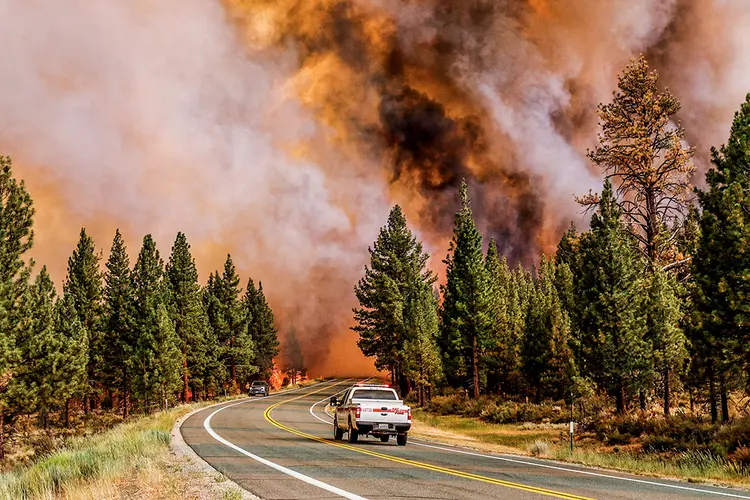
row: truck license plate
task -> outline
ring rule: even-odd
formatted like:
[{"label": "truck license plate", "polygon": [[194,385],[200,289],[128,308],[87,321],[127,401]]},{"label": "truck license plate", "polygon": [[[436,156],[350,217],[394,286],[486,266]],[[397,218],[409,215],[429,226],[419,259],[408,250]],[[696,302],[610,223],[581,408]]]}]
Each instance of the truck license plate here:
[{"label": "truck license plate", "polygon": [[389,427],[389,425],[388,424],[384,424],[380,423],[382,424],[378,424],[378,428],[381,429],[388,429]]}]

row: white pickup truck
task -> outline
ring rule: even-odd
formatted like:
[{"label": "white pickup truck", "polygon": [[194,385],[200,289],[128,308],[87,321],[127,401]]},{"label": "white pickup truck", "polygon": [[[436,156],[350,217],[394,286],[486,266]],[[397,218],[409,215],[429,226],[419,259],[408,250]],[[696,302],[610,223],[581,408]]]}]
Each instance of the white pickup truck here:
[{"label": "white pickup truck", "polygon": [[407,434],[411,426],[411,408],[403,404],[395,390],[384,385],[357,384],[345,391],[339,399],[334,396],[330,398],[330,407],[335,411],[334,418],[334,440],[341,440],[347,431],[349,443],[356,443],[359,436],[369,434],[375,437],[379,437],[382,442],[388,442],[391,436],[395,435],[398,446],[405,446],[407,442]]}]

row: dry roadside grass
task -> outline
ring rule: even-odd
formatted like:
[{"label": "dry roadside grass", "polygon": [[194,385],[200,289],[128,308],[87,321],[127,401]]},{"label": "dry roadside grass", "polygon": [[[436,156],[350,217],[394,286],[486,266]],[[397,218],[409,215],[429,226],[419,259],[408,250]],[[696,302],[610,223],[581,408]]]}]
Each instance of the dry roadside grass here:
[{"label": "dry roadside grass", "polygon": [[591,443],[577,443],[574,453],[570,453],[566,439],[567,426],[563,424],[493,424],[467,417],[434,415],[416,409],[410,435],[418,439],[488,452],[535,456],[607,470],[631,473],[659,478],[684,480],[693,483],[704,483],[750,490],[750,474],[735,463],[698,453],[685,453],[675,460],[636,452],[628,447],[605,447]]},{"label": "dry roadside grass", "polygon": [[[202,472],[188,466],[187,459],[173,454],[170,450],[170,432],[179,418],[199,408],[244,396],[214,401],[188,404],[131,420],[100,433],[72,438],[63,446],[56,448],[33,462],[0,474],[0,500],[114,499],[163,500],[239,500],[243,496],[241,491],[224,483],[226,478],[216,472]],[[296,387],[303,387],[320,381],[316,379],[301,383]]]},{"label": "dry roadside grass", "polygon": [[475,419],[457,416],[438,416],[429,414],[416,409],[410,435],[417,438],[468,448],[499,453],[529,455],[528,448],[537,441],[553,442],[560,439],[565,430],[566,425],[539,424],[541,425],[491,424]]},{"label": "dry roadside grass", "polygon": [[132,475],[113,480],[104,479],[81,486],[67,488],[54,498],[68,500],[134,499],[143,500],[239,500],[243,497],[239,491],[223,491],[215,486],[224,480],[223,476],[196,472],[187,472],[183,466],[183,460],[167,451],[163,451],[134,471]]}]

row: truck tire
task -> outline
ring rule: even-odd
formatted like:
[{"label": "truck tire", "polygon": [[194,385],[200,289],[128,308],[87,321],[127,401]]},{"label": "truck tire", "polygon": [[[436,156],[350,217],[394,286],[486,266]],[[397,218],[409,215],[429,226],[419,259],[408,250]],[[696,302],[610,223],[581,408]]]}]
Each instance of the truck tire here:
[{"label": "truck tire", "polygon": [[338,423],[336,419],[334,422],[334,440],[341,441],[343,438],[344,431],[338,425]]},{"label": "truck tire", "polygon": [[380,437],[380,441],[384,443],[387,443],[389,440],[390,436],[386,434],[387,435],[381,435]]},{"label": "truck tire", "polygon": [[353,444],[357,442],[358,438],[358,432],[355,428],[354,430],[350,420],[348,428],[348,442]]},{"label": "truck tire", "polygon": [[405,446],[407,443],[407,434],[398,434],[397,437],[397,442],[398,446]]}]

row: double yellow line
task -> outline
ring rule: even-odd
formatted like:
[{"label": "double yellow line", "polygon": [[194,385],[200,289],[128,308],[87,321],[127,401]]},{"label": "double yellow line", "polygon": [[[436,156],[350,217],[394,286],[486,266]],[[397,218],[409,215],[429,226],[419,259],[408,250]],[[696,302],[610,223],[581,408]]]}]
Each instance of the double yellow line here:
[{"label": "double yellow line", "polygon": [[590,498],[526,485],[465,472],[385,454],[353,446],[343,443],[323,438],[292,428],[277,421],[271,416],[271,412],[278,407],[289,402],[295,401],[347,382],[343,381],[305,394],[281,401],[268,407],[264,414],[265,419],[274,426],[295,435],[329,445],[397,463],[463,478],[525,491],[552,497],[570,500],[594,500]]}]

